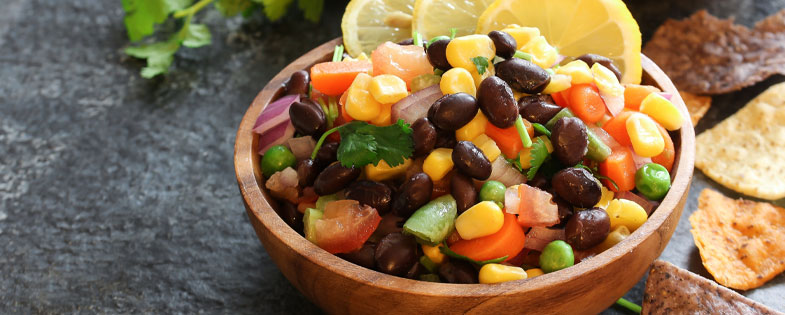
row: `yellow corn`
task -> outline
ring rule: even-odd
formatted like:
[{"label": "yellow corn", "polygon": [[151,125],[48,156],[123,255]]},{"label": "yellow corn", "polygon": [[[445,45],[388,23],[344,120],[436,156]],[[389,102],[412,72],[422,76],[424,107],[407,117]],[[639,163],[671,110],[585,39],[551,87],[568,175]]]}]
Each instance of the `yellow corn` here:
[{"label": "yellow corn", "polygon": [[640,108],[640,112],[648,115],[663,126],[666,129],[672,131],[680,129],[683,122],[683,117],[680,112],[672,102],[657,93],[650,93],[641,103]]},{"label": "yellow corn", "polygon": [[347,91],[347,97],[345,105],[346,111],[353,119],[367,121],[377,117],[381,111],[381,104],[374,99],[368,89],[372,79],[370,75],[363,73],[359,73]]},{"label": "yellow corn", "polygon": [[476,88],[472,74],[467,69],[455,67],[445,72],[442,76],[440,82],[440,88],[443,94],[453,94],[461,92],[476,96]]},{"label": "yellow corn", "polygon": [[392,104],[397,102],[407,96],[408,96],[408,92],[406,82],[397,76],[389,74],[374,76],[370,83],[369,88],[370,93],[371,93],[376,101],[383,104]]},{"label": "yellow corn", "polygon": [[494,162],[499,156],[501,152],[496,143],[493,139],[484,134],[480,134],[479,136],[475,137],[472,141],[484,154],[488,158],[490,162]]},{"label": "yellow corn", "polygon": [[531,62],[543,68],[550,68],[554,64],[555,64],[558,57],[558,53],[556,49],[548,43],[544,36],[536,36],[519,49],[522,51],[528,53],[532,56]]},{"label": "yellow corn", "polygon": [[525,279],[528,277],[526,272],[523,268],[499,264],[492,263],[483,265],[479,272],[479,282],[483,284],[490,284]]},{"label": "yellow corn", "polygon": [[527,276],[527,278],[531,278],[542,275],[545,273],[539,268],[534,268],[526,270]]},{"label": "yellow corn", "polygon": [[619,243],[631,234],[629,230],[626,226],[622,225],[617,227],[609,233],[605,240],[601,243],[596,246],[597,253],[604,251]]},{"label": "yellow corn", "polygon": [[601,187],[602,194],[600,200],[595,206],[606,210],[611,201],[614,197],[614,192],[608,189],[603,185]]},{"label": "yellow corn", "polygon": [[571,87],[572,83],[571,82],[571,77],[567,75],[561,74],[555,74],[551,76],[551,80],[546,87],[542,92],[542,94],[551,94],[559,92],[566,90]]},{"label": "yellow corn", "polygon": [[412,159],[406,159],[403,163],[398,165],[394,167],[390,167],[383,159],[375,166],[371,164],[366,165],[364,169],[367,179],[375,181],[383,181],[395,178],[401,176],[405,174],[406,170],[412,166]]},{"label": "yellow corn", "polygon": [[664,149],[664,140],[657,126],[656,122],[646,115],[641,113],[634,113],[626,120],[626,128],[634,149],[635,153],[642,157],[651,157],[659,155]]},{"label": "yellow corn", "polygon": [[584,61],[580,60],[574,60],[558,68],[555,72],[558,74],[570,75],[571,79],[571,84],[588,84],[594,82],[594,77],[591,70],[588,65]]},{"label": "yellow corn", "polygon": [[387,126],[391,124],[391,108],[393,104],[394,103],[389,103],[391,104],[381,104],[381,110],[378,116],[370,121],[370,123],[379,126]]},{"label": "yellow corn", "polygon": [[491,201],[482,201],[468,209],[456,218],[455,223],[455,228],[463,240],[469,240],[493,234],[499,231],[502,227],[504,220],[504,215],[500,207],[495,203]]},{"label": "yellow corn", "polygon": [[591,68],[592,73],[594,77],[594,82],[598,89],[605,94],[612,96],[624,96],[624,87],[619,83],[618,79],[612,71],[599,63],[595,63]]},{"label": "yellow corn", "polygon": [[[471,141],[479,135],[484,134],[487,123],[487,119],[481,111],[478,111],[475,117],[468,123],[462,127],[456,130],[456,141]],[[454,68],[449,71],[455,70]]]},{"label": "yellow corn", "polygon": [[452,159],[452,149],[444,148],[437,148],[428,155],[424,161],[423,166],[423,171],[435,182],[441,180],[454,166]]},{"label": "yellow corn", "polygon": [[[533,146],[528,148],[523,148],[520,153],[519,160],[522,169],[529,169],[531,166],[531,153]],[[551,142],[548,137],[543,135],[535,138],[532,142],[537,142],[537,139],[542,139],[549,153],[553,153],[553,147]]]},{"label": "yellow corn", "polygon": [[648,218],[646,211],[639,205],[633,201],[622,199],[613,199],[606,210],[610,218],[611,230],[615,230],[618,226],[625,226],[628,230],[633,232],[644,223]]},{"label": "yellow corn", "polygon": [[445,261],[446,257],[439,249],[442,245],[432,246],[427,245],[423,244],[422,246],[422,250],[425,256],[429,258],[430,260],[436,264],[441,264]]},{"label": "yellow corn", "polygon": [[528,43],[533,38],[540,36],[540,32],[538,28],[534,27],[523,27],[513,24],[502,30],[503,31],[511,35],[516,41],[517,45],[517,49],[520,49]]},{"label": "yellow corn", "polygon": [[486,57],[490,65],[495,55],[495,47],[491,39],[486,35],[474,34],[476,35],[470,35],[458,37],[450,41],[446,49],[446,57],[450,65],[468,70],[477,69],[471,59],[477,57]]}]

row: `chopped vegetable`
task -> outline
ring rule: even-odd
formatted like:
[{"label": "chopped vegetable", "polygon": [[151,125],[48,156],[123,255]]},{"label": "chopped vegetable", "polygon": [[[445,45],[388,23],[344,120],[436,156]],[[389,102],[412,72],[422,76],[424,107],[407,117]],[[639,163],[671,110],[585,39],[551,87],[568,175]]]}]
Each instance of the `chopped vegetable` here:
[{"label": "chopped vegetable", "polygon": [[526,178],[523,174],[510,163],[505,159],[501,158],[497,158],[492,164],[492,172],[489,179],[490,180],[498,181],[507,186],[515,185],[520,183],[525,182]]},{"label": "chopped vegetable", "polygon": [[439,247],[439,250],[445,255],[453,258],[467,261],[475,265],[480,266],[487,264],[494,263],[499,263],[505,261],[509,256],[505,256],[493,259],[478,261],[463,255],[457,253],[451,250],[447,244],[443,242],[443,245]]},{"label": "chopped vegetable", "polygon": [[394,121],[401,119],[408,124],[413,124],[416,120],[427,116],[427,113],[431,105],[443,95],[438,84],[431,86],[416,92],[399,101],[392,106],[391,119]]},{"label": "chopped vegetable", "polygon": [[521,140],[523,148],[527,148],[531,147],[532,144],[531,137],[525,127],[523,119],[521,115],[518,115],[518,116],[515,122],[515,127]]},{"label": "chopped vegetable", "polygon": [[535,250],[540,252],[550,243],[555,240],[566,240],[565,230],[562,228],[534,227],[527,233],[526,238],[525,248]]},{"label": "chopped vegetable", "polygon": [[[485,134],[495,141],[502,153],[509,158],[516,157],[522,148],[523,148],[522,137],[518,132],[517,127],[510,127],[502,129],[497,127],[488,121],[485,130]],[[526,126],[528,136],[533,138],[533,128],[530,124]],[[528,122],[524,121],[525,126]]]},{"label": "chopped vegetable", "polygon": [[506,213],[504,216],[504,223],[501,229],[497,232],[491,235],[471,240],[461,240],[453,244],[451,248],[455,253],[462,255],[477,261],[480,261],[505,257],[504,260],[514,257],[523,249],[525,242],[525,234],[522,227],[516,223],[515,215]]},{"label": "chopped vegetable", "polygon": [[457,205],[455,200],[452,196],[448,194],[433,200],[416,210],[403,225],[403,231],[416,237],[427,244],[434,245],[441,243],[454,229],[455,219],[457,215]]},{"label": "chopped vegetable", "polygon": [[595,86],[587,84],[572,86],[569,90],[569,100],[568,100],[570,108],[575,115],[583,120],[587,124],[592,124],[600,121],[605,113],[605,104],[602,99],[597,88]]},{"label": "chopped vegetable", "polygon": [[659,164],[663,166],[670,172],[672,169],[675,159],[675,149],[674,144],[668,132],[665,128],[658,124],[658,128],[663,139],[665,145],[663,151],[658,156],[651,157],[652,162]]},{"label": "chopped vegetable", "polygon": [[424,50],[421,46],[411,45],[402,46],[391,42],[385,42],[377,47],[372,53],[371,58],[373,65],[373,75],[387,74],[391,74],[403,79],[406,83],[408,88],[411,89],[411,83],[414,78],[423,74],[433,74],[433,68],[428,60]]},{"label": "chopped vegetable", "polygon": [[331,253],[348,253],[360,249],[365,242],[372,234],[378,226],[381,218],[375,209],[367,205],[361,206],[358,201],[352,200],[340,200],[327,203],[324,211],[322,217],[317,220],[313,223],[314,233],[316,244],[323,249]]},{"label": "chopped vegetable", "polygon": [[327,62],[319,63],[311,67],[310,76],[313,88],[328,96],[339,96],[345,92],[351,85],[357,75],[361,73],[370,74],[373,69],[373,65],[368,61],[356,60],[358,61],[332,62]]},{"label": "chopped vegetable", "polygon": [[518,215],[517,220],[520,225],[528,227],[543,226],[551,226],[559,223],[558,206],[552,200],[552,195],[549,193],[525,184],[522,184],[508,187],[505,196],[505,212]]},{"label": "chopped vegetable", "polygon": [[599,169],[601,174],[607,177],[618,185],[618,187],[611,187],[609,180],[602,180],[609,188],[615,192],[634,190],[635,182],[634,175],[636,171],[631,150],[626,147],[617,147],[606,160],[600,163]]}]

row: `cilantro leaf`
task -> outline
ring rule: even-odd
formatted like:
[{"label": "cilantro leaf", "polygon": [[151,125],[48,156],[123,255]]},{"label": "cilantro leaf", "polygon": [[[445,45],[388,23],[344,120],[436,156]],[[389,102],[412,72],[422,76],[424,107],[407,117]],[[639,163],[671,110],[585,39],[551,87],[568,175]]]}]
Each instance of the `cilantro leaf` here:
[{"label": "cilantro leaf", "polygon": [[303,11],[305,19],[315,23],[319,21],[323,8],[324,0],[298,0],[298,7]]},{"label": "cilantro leaf", "polygon": [[281,18],[286,12],[288,7],[293,0],[260,0],[264,6],[264,13],[271,21],[275,21]]},{"label": "cilantro leaf", "polygon": [[191,24],[187,25],[187,29],[185,32],[185,37],[181,45],[192,48],[195,48],[207,45],[211,43],[211,35],[209,30],[206,25],[202,24]]},{"label": "cilantro leaf", "polygon": [[380,160],[384,160],[391,166],[402,164],[406,158],[410,157],[413,152],[413,141],[411,137],[412,129],[400,119],[396,124],[381,127],[358,121],[354,121],[345,125],[339,126],[342,139],[338,151],[338,160],[345,166],[363,166],[367,164],[377,165]]},{"label": "cilantro leaf", "polygon": [[528,180],[532,180],[536,174],[539,169],[549,156],[547,147],[544,142],[541,138],[537,138],[535,143],[533,143],[531,153],[531,166],[527,172],[527,176]]},{"label": "cilantro leaf", "polygon": [[479,56],[471,58],[471,60],[475,65],[477,70],[480,75],[484,74],[489,66],[488,58],[482,56]]},{"label": "cilantro leaf", "polygon": [[219,0],[214,3],[215,8],[225,16],[227,17],[231,17],[243,12],[253,6],[253,2],[250,0]]},{"label": "cilantro leaf", "polygon": [[[405,159],[413,154],[412,129],[401,119],[395,124],[383,127],[372,126],[379,129],[379,132],[375,134],[378,145],[377,151],[380,159],[384,160],[391,166],[395,166],[404,163]],[[373,164],[378,164],[378,161]]]},{"label": "cilantro leaf", "polygon": [[159,74],[166,73],[173,60],[174,53],[180,48],[180,42],[175,39],[169,39],[171,40],[145,45],[128,47],[125,49],[125,53],[133,57],[145,59],[147,60],[147,66],[142,69],[141,75],[145,78],[151,78]]},{"label": "cilantro leaf", "polygon": [[372,135],[357,133],[345,133],[344,131],[349,129],[342,129],[341,131],[342,137],[337,154],[338,158],[342,165],[346,167],[367,165],[375,162],[378,163],[378,154],[376,153],[377,147],[377,143]]},{"label": "cilantro leaf", "polygon": [[505,256],[493,259],[488,260],[478,261],[472,259],[466,256],[457,253],[451,250],[445,242],[439,248],[440,252],[450,257],[467,261],[473,264],[480,266],[491,263],[498,263],[502,262],[510,256]]},{"label": "cilantro leaf", "polygon": [[124,21],[128,35],[131,41],[137,41],[153,33],[155,25],[163,23],[171,12],[181,9],[189,5],[192,0],[122,0],[122,5],[125,12]]}]

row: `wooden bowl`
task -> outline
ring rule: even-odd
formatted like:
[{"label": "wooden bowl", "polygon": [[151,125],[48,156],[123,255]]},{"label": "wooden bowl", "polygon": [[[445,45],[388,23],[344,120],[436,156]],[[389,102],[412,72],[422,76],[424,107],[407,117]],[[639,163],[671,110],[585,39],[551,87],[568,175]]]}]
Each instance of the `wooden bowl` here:
[{"label": "wooden bowl", "polygon": [[686,119],[681,129],[673,135],[676,151],[672,187],[658,208],[644,224],[621,243],[594,257],[569,268],[534,278],[498,284],[445,284],[411,280],[389,275],[361,267],[328,253],[305,239],[287,225],[273,209],[273,201],[263,185],[257,146],[258,136],[252,133],[254,122],[268,103],[282,95],[284,82],[293,72],[330,59],[335,45],[342,43],[339,37],[320,46],[294,61],[273,78],[257,96],[243,118],[236,136],[235,153],[235,171],[248,215],[258,237],[283,274],[299,291],[325,311],[332,314],[366,314],[383,313],[406,314],[441,313],[466,313],[489,314],[512,313],[561,314],[598,313],[610,306],[639,281],[654,259],[660,255],[671,237],[682,213],[692,178],[695,149],[694,130],[684,103],[671,81],[650,59],[642,55],[643,83],[658,86],[673,95],[672,101],[677,105]]}]

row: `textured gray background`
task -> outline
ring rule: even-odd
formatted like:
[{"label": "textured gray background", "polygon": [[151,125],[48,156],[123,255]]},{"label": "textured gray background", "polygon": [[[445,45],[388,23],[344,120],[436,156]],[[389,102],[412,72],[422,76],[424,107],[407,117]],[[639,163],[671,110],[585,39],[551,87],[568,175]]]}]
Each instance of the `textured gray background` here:
[{"label": "textured gray background", "polygon": [[[267,80],[295,58],[320,43],[340,35],[339,24],[345,1],[329,1],[320,24],[301,23],[300,13],[290,13],[279,23],[270,23],[257,15],[249,19],[224,19],[212,11],[197,17],[212,27],[214,45],[178,52],[173,72],[163,78],[144,80],[137,75],[142,63],[124,56],[121,49],[127,45],[120,1],[72,0],[0,0],[0,245],[0,313],[319,313],[318,309],[295,290],[272,263],[249,225],[237,188],[232,163],[234,134],[245,109]],[[733,15],[747,26],[785,5],[785,1],[703,1],[680,4],[670,1],[629,1],[646,39],[666,17],[685,17],[702,6],[722,17]],[[717,187],[698,171],[683,219],[662,258],[707,276],[689,234],[688,214],[694,210],[696,195],[705,186]],[[785,78],[779,76],[738,93],[716,97],[712,108],[698,127],[698,132],[729,115],[766,87]],[[762,288],[744,294],[780,310],[785,310],[785,276],[780,275]],[[627,294],[627,298],[640,304],[643,281]]]}]

